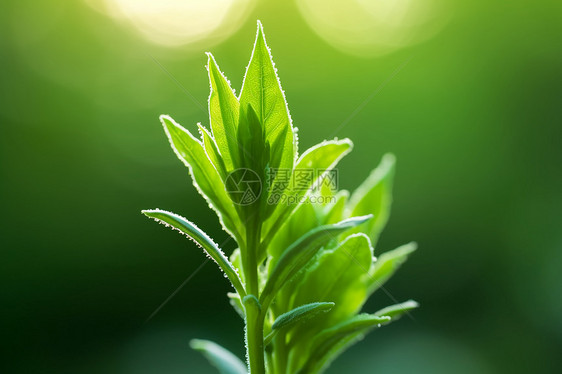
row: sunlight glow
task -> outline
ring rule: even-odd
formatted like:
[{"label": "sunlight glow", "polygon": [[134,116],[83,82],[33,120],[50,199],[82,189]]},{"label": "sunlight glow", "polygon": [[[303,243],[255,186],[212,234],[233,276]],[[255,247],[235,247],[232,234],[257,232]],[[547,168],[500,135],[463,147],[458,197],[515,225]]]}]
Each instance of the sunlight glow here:
[{"label": "sunlight glow", "polygon": [[406,46],[426,40],[436,34],[446,24],[446,19],[440,0],[302,0],[296,2],[307,23],[324,40],[339,50],[350,54],[364,56],[378,56],[386,54]]},{"label": "sunlight glow", "polygon": [[243,23],[255,4],[255,0],[161,0],[157,1],[145,0],[86,0],[91,6],[100,11],[131,26],[145,38],[150,41],[164,46],[177,46],[193,44],[205,40],[207,46],[222,41],[236,31]]}]

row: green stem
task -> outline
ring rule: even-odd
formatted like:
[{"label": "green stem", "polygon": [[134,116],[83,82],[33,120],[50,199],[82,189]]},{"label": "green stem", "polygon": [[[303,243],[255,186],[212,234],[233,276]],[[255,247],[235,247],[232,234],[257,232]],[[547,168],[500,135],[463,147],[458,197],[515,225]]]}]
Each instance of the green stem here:
[{"label": "green stem", "polygon": [[274,355],[276,374],[286,374],[287,353],[286,350],[286,335],[284,331],[280,331],[274,338]]},{"label": "green stem", "polygon": [[[250,372],[252,374],[265,374],[264,346],[263,343],[263,331],[264,321],[258,301],[253,297],[251,302],[249,300],[245,303],[246,307],[246,329],[247,347],[249,360]],[[251,296],[246,297],[250,298]]]},{"label": "green stem", "polygon": [[260,244],[261,226],[261,222],[258,216],[247,220],[246,224],[247,230],[246,250],[243,267],[247,283],[247,292],[248,296],[244,299],[244,303],[246,311],[246,330],[247,352],[251,374],[265,374],[264,345],[263,339],[264,321],[264,314],[259,303],[259,284],[258,273],[257,252]]}]

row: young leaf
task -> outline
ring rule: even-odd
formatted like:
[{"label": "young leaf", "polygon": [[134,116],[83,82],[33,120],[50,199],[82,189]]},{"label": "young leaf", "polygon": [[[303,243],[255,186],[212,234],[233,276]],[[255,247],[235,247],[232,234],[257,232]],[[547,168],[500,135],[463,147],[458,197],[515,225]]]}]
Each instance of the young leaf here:
[{"label": "young leaf", "polygon": [[344,215],[345,207],[349,197],[349,191],[345,190],[341,190],[335,195],[336,203],[327,205],[325,220],[326,220],[326,224],[330,224],[344,219]]},{"label": "young leaf", "polygon": [[381,231],[387,223],[389,217],[392,200],[392,184],[394,175],[395,163],[395,157],[391,154],[385,154],[378,166],[372,172],[369,176],[356,190],[351,197],[349,211],[351,216],[373,214],[374,219],[357,228],[357,230],[368,234],[371,239],[373,247],[375,246]]},{"label": "young leaf", "polygon": [[237,213],[231,200],[218,173],[207,156],[202,144],[188,131],[175,122],[171,117],[164,115],[160,118],[167,136],[174,151],[177,156],[189,169],[195,186],[198,190],[215,210],[221,222],[227,231],[239,241],[243,232],[243,228],[240,224],[238,218]]},{"label": "young leaf", "polygon": [[302,305],[290,311],[279,316],[274,322],[271,329],[279,329],[286,328],[295,324],[298,322],[306,320],[311,318],[322,312],[326,312],[330,311],[335,304],[332,302],[317,302],[313,303]]},{"label": "young leaf", "polygon": [[410,300],[405,302],[397,304],[392,305],[384,308],[373,314],[376,316],[386,316],[391,318],[391,322],[396,320],[400,318],[404,314],[409,312],[409,311],[419,307],[418,303],[412,300]]},{"label": "young leaf", "polygon": [[229,351],[214,342],[206,340],[193,339],[189,342],[192,349],[199,351],[207,358],[210,363],[218,369],[220,374],[247,374],[248,371],[245,365],[239,358]]},{"label": "young leaf", "polygon": [[[257,117],[264,128],[266,139],[272,150],[269,165],[270,170],[284,170],[289,173],[293,171],[297,150],[297,136],[293,127],[289,111],[268,46],[266,42],[261,23],[258,20],[258,26],[256,38],[250,61],[246,71],[239,99],[241,108],[245,108],[250,105],[255,110]],[[266,217],[272,213],[275,207],[272,203],[263,207],[262,214]],[[270,181],[270,186],[277,186],[284,183],[278,183],[282,174],[275,174]]]},{"label": "young leaf", "polygon": [[154,219],[158,222],[171,227],[183,233],[201,247],[206,253],[210,257],[216,262],[228,278],[238,293],[243,297],[246,295],[244,288],[236,271],[232,265],[221,250],[211,238],[194,224],[182,217],[176,214],[158,209],[153,210],[143,210],[142,213],[149,217]]},{"label": "young leaf", "polygon": [[298,206],[290,217],[286,221],[279,230],[278,235],[275,236],[269,245],[268,248],[269,255],[276,259],[278,259],[289,246],[299,238],[311,230],[323,224],[323,223],[312,203],[306,203]]},{"label": "young leaf", "polygon": [[198,123],[199,132],[200,132],[203,142],[204,149],[209,159],[219,174],[223,181],[226,180],[227,175],[226,166],[215,141],[212,136],[207,129]]},{"label": "young leaf", "polygon": [[265,209],[264,203],[267,201],[266,181],[266,174],[270,159],[270,146],[266,139],[265,133],[253,107],[249,104],[246,108],[241,108],[238,131],[239,153],[240,160],[243,169],[254,174],[259,183],[248,186],[256,188],[253,192],[257,199],[251,203],[243,206],[250,211],[244,210],[247,214],[252,215],[261,210],[260,220],[265,219],[264,213]]},{"label": "young leaf", "polygon": [[211,92],[209,98],[209,112],[212,132],[223,159],[227,172],[240,167],[238,156],[237,130],[239,115],[239,103],[227,79],[220,71],[212,54],[208,52],[208,69],[211,88]]},{"label": "young leaf", "polygon": [[[340,160],[352,150],[353,143],[348,139],[325,141],[310,148],[301,155],[295,167],[295,170],[304,169],[322,170],[326,173],[333,169]],[[277,207],[269,219],[265,222],[263,246],[267,246],[278,232],[280,228],[290,215],[296,208],[298,204],[284,204]],[[295,201],[299,201],[321,177],[311,181],[310,184],[296,190],[290,189],[285,192],[287,195],[292,197]],[[265,256],[265,251],[261,250],[261,257]]]},{"label": "young leaf", "polygon": [[374,265],[369,272],[368,277],[368,294],[371,294],[382,286],[395,272],[399,268],[401,264],[405,262],[409,254],[416,250],[418,244],[411,242],[395,249],[384,253],[380,255]]},{"label": "young leaf", "polygon": [[374,328],[379,327],[390,320],[390,317],[365,314],[361,314],[350,318],[350,319],[323,331],[314,339],[310,350],[311,354],[304,367],[297,371],[298,374],[313,373],[317,373],[323,370],[340,354],[347,348],[365,335],[370,330]]},{"label": "young leaf", "polygon": [[300,281],[294,292],[292,305],[300,305],[316,300],[325,301],[333,301],[336,305],[330,313],[310,323],[315,326],[305,326],[307,330],[313,333],[320,323],[324,326],[329,326],[344,320],[358,311],[363,304],[367,294],[367,290],[363,280],[365,275],[371,267],[373,253],[368,237],[363,234],[354,234],[349,236],[335,248],[323,251],[318,257]]},{"label": "young leaf", "polygon": [[303,322],[316,316],[321,313],[329,312],[335,304],[332,302],[317,302],[313,303],[302,305],[277,317],[272,326],[272,331],[265,339],[264,345],[268,345],[279,330],[283,329],[287,330],[289,328],[294,326],[299,322]]},{"label": "young leaf", "polygon": [[323,246],[343,232],[362,223],[371,218],[371,216],[365,216],[361,217],[356,217],[345,220],[333,225],[329,225],[321,226],[310,231],[295,242],[287,249],[279,259],[272,271],[260,297],[260,303],[266,310],[277,293],[286,282],[290,281],[292,277],[301,271]]},{"label": "young leaf", "polygon": [[264,126],[268,142],[273,145],[278,138],[282,136],[283,152],[280,164],[273,167],[285,168],[292,170],[296,153],[293,134],[294,133],[289,112],[283,92],[266,42],[261,23],[258,20],[258,28],[255,42],[250,62],[247,68],[239,100],[242,107],[252,106],[255,110],[258,118]]}]

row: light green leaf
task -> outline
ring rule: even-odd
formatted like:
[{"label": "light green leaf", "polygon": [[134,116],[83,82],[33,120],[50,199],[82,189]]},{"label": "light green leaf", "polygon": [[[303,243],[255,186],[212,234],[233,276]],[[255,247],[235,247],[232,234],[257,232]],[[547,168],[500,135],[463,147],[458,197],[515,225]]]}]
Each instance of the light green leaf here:
[{"label": "light green leaf", "polygon": [[[273,172],[270,182],[270,186],[283,186],[285,181],[281,179],[284,173],[292,173],[297,153],[297,139],[283,91],[268,47],[266,42],[261,23],[258,20],[258,27],[255,42],[250,61],[246,71],[239,99],[241,108],[252,107],[264,129],[267,143],[271,149],[271,157],[268,164],[268,170]],[[264,219],[270,216],[275,209],[275,204],[270,203],[263,206],[262,213]],[[271,190],[267,188],[267,193],[263,193],[266,199],[270,196]],[[280,173],[276,173],[276,170],[284,170]]]},{"label": "light green leaf", "polygon": [[[318,179],[310,181],[310,184],[304,188],[286,190],[284,193],[298,201],[309,191],[320,178],[335,167],[341,158],[348,154],[352,149],[353,143],[348,139],[325,141],[310,148],[302,154],[296,164],[295,169],[311,169],[317,171],[324,171],[323,175]],[[279,204],[270,218],[265,222],[263,238],[263,247],[267,246],[278,232],[280,228],[291,214],[296,208],[298,204]],[[265,251],[262,250],[260,258],[265,255]]]},{"label": "light green leaf", "polygon": [[210,363],[218,369],[220,374],[247,374],[248,372],[246,365],[236,356],[226,349],[211,341],[205,340],[194,339],[189,342],[192,349],[199,351],[207,358]]},{"label": "light green leaf", "polygon": [[340,221],[345,218],[344,215],[345,207],[349,197],[349,191],[345,190],[340,190],[335,196],[335,203],[329,203],[325,208],[325,223],[329,224]]},{"label": "light green leaf", "polygon": [[255,42],[250,62],[247,68],[239,100],[241,107],[246,108],[249,104],[253,107],[260,122],[264,127],[268,142],[272,145],[277,143],[277,139],[281,137],[281,143],[284,147],[279,147],[279,151],[282,155],[278,165],[270,165],[274,168],[278,167],[292,170],[296,153],[293,135],[294,131],[285,98],[266,42],[261,23],[258,20],[258,28]]},{"label": "light green leaf", "polygon": [[369,214],[373,214],[374,219],[357,228],[358,231],[367,233],[371,239],[373,247],[376,245],[379,235],[386,224],[389,218],[392,199],[392,188],[395,166],[395,157],[391,154],[387,154],[383,156],[381,163],[372,172],[369,176],[356,190],[351,196],[349,206],[349,215],[353,216]]},{"label": "light green leaf", "polygon": [[[230,262],[234,268],[237,272],[242,282],[245,283],[244,274],[242,270],[241,259],[241,252],[239,248],[236,248],[232,253],[229,258]],[[241,298],[237,293],[227,293],[231,305],[240,316],[244,319],[245,317],[245,313]]]},{"label": "light green leaf", "polygon": [[265,174],[265,168],[269,161],[269,145],[266,141],[265,133],[254,109],[250,104],[240,111],[240,115],[238,133],[239,149],[239,153],[242,167],[249,168],[258,174],[262,179]]},{"label": "light green leaf", "polygon": [[264,309],[267,309],[270,303],[284,284],[292,279],[292,277],[301,271],[325,244],[336,238],[339,234],[368,220],[372,216],[364,216],[351,218],[332,225],[326,225],[313,229],[293,243],[281,256],[271,272],[268,280],[264,288],[260,297],[260,302]]},{"label": "light green leaf", "polygon": [[245,290],[238,276],[237,272],[221,250],[211,238],[194,224],[183,217],[173,213],[158,209],[153,210],[143,210],[142,213],[149,217],[154,219],[158,222],[171,227],[181,232],[191,239],[203,249],[209,257],[213,259],[226,275],[238,293],[243,297],[246,295]]},{"label": "light green leaf", "polygon": [[367,281],[368,283],[368,292],[371,294],[382,286],[396,271],[400,266],[403,263],[407,260],[408,255],[417,249],[417,243],[411,242],[395,249],[384,253],[380,255],[374,265],[369,272]]},{"label": "light green leaf", "polygon": [[349,236],[335,248],[322,251],[314,263],[306,272],[293,293],[294,295],[291,306],[304,304],[314,301],[333,301],[336,305],[333,310],[328,314],[312,321],[304,327],[313,334],[315,329],[321,328],[332,325],[347,318],[357,312],[363,304],[367,295],[367,291],[364,281],[364,277],[368,272],[371,266],[373,253],[368,237],[363,234],[354,234]]},{"label": "light green leaf", "polygon": [[287,248],[294,242],[309,231],[323,224],[319,215],[313,204],[307,202],[299,206],[280,229],[278,235],[275,236],[268,247],[268,251],[271,256],[278,259]]},{"label": "light green leaf", "polygon": [[203,141],[204,150],[223,181],[225,180],[227,176],[226,167],[224,163],[223,159],[217,146],[215,141],[209,131],[198,122],[198,128]]},{"label": "light green leaf", "polygon": [[319,373],[326,369],[331,362],[347,348],[365,335],[370,330],[374,328],[379,327],[390,320],[390,317],[365,314],[361,314],[350,318],[350,319],[335,326],[322,331],[314,340],[310,351],[311,355],[307,361],[304,367],[297,371],[298,374],[313,373]]},{"label": "light green leaf", "polygon": [[241,252],[240,248],[236,248],[231,254],[229,258],[229,259],[231,263],[238,273],[242,282],[245,282],[244,275],[242,269],[242,263]]},{"label": "light green leaf", "polygon": [[392,322],[400,318],[404,314],[408,313],[411,310],[415,309],[419,307],[418,303],[412,300],[407,301],[402,303],[392,305],[384,308],[373,314],[376,316],[385,316],[390,317]]},{"label": "light green leaf", "polygon": [[227,193],[219,174],[212,164],[205,151],[201,142],[194,138],[192,134],[174,121],[170,116],[162,115],[160,118],[172,148],[177,156],[189,169],[195,186],[201,195],[205,197],[208,203],[213,207],[226,230],[240,243],[244,229],[239,221],[237,213],[231,200]]},{"label": "light green leaf", "polygon": [[209,97],[209,108],[211,127],[213,136],[217,143],[218,148],[222,156],[227,172],[240,167],[238,156],[237,132],[239,116],[239,102],[230,86],[229,82],[220,70],[212,54],[208,52],[208,69],[211,88],[211,93]]}]

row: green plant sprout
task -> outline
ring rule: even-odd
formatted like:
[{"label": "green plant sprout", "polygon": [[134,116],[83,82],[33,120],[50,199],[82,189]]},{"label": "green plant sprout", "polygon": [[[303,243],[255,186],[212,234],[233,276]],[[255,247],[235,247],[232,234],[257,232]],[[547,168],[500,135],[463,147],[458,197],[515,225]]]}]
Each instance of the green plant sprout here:
[{"label": "green plant sprout", "polygon": [[352,193],[337,190],[337,162],[353,149],[350,139],[324,141],[299,155],[297,151],[297,136],[259,20],[256,41],[238,98],[212,56],[208,53],[208,68],[211,90],[209,98],[210,131],[199,123],[200,141],[166,114],[160,117],[166,134],[176,155],[188,168],[196,188],[216,212],[223,228],[238,244],[229,258],[208,235],[191,222],[176,214],[159,209],[142,211],[145,215],[178,230],[199,245],[217,264],[235,289],[228,296],[232,305],[245,322],[246,364],[227,350],[210,341],[192,340],[191,347],[202,352],[222,374],[254,374],[321,373],[343,351],[370,331],[393,321],[419,305],[413,301],[393,305],[372,313],[359,313],[369,296],[381,287],[416,248],[415,243],[410,243],[380,255],[376,260],[372,250],[388,219],[395,162],[394,156],[387,154],[364,182]]}]

